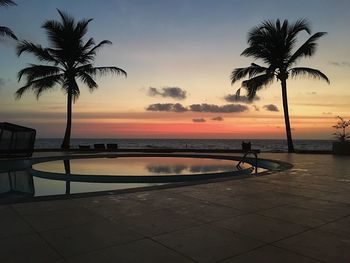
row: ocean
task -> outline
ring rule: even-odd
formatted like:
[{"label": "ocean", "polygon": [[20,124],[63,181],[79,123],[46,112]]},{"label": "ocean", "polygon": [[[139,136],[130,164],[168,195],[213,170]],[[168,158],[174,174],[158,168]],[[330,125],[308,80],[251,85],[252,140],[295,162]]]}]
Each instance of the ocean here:
[{"label": "ocean", "polygon": [[[117,143],[120,148],[176,148],[199,149],[241,149],[242,139],[110,139],[88,138],[73,138],[71,141],[71,148],[78,148],[78,145],[89,145],[91,146],[96,143]],[[259,149],[263,152],[287,152],[287,144],[286,140],[260,139],[253,139],[249,140],[245,139],[244,141],[250,141],[253,149]],[[332,140],[294,140],[294,146],[296,150],[326,151],[330,151],[332,148]],[[55,138],[46,139],[40,138],[35,141],[35,148],[39,149],[40,148],[59,148],[63,139]]]}]

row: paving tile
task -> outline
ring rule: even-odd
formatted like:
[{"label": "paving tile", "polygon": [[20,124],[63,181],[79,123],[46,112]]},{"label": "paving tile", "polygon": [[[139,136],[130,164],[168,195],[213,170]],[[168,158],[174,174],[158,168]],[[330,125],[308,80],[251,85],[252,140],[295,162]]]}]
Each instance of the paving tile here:
[{"label": "paving tile", "polygon": [[55,211],[59,210],[63,210],[71,208],[72,209],[76,208],[76,206],[72,200],[49,200],[51,201],[30,202],[14,204],[12,206],[19,214],[24,215],[28,215],[37,214]]},{"label": "paving tile", "polygon": [[142,238],[141,236],[129,230],[123,225],[113,223],[106,220],[102,221],[83,225],[78,225],[50,231],[43,232],[42,235],[57,251],[65,257],[71,257],[75,255],[78,255],[110,246],[128,242]]},{"label": "paving tile", "polygon": [[151,209],[173,208],[176,207],[187,205],[189,203],[200,203],[200,201],[194,198],[187,197],[173,193],[172,193],[168,191],[161,190],[159,191],[151,191],[138,193],[133,196],[133,199],[142,203],[146,205]]},{"label": "paving tile", "polygon": [[307,197],[317,199],[329,200],[327,199],[334,193],[331,193],[319,190],[311,189],[310,188],[308,184],[307,183],[305,184],[307,188],[293,187],[290,191],[291,194],[293,194]]},{"label": "paving tile", "polygon": [[74,225],[78,225],[87,223],[92,222],[100,221],[103,217],[88,210],[88,209],[79,207],[72,209],[72,208],[61,210],[56,210],[49,212],[38,213],[29,215],[23,215],[23,217],[35,230],[39,232],[62,228]]},{"label": "paving tile", "polygon": [[298,224],[309,227],[315,227],[334,220],[338,217],[333,214],[321,211],[318,211],[295,206],[282,206],[280,207],[274,208],[267,210],[258,212],[259,214],[291,222],[292,223]]},{"label": "paving tile", "polygon": [[336,202],[339,202],[344,203],[350,205],[350,196],[349,192],[340,192],[330,195],[328,195],[325,199]]},{"label": "paving tile", "polygon": [[290,223],[277,219],[271,218],[264,216],[253,214],[247,214],[224,220],[221,220],[213,223],[214,225],[226,228],[238,233],[244,234],[246,235],[264,242],[271,242],[276,241],[301,232],[307,229],[307,228],[297,224]]},{"label": "paving tile", "polygon": [[328,232],[317,230],[311,230],[287,239],[275,243],[273,244],[279,247],[282,247],[295,252],[312,258],[317,259],[323,262],[336,263],[348,263],[350,260],[350,236],[346,237],[339,238],[339,236]]},{"label": "paving tile", "polygon": [[34,233],[34,231],[31,226],[24,221],[10,206],[5,207],[7,208],[3,207],[0,211],[0,239],[6,237],[20,235]]},{"label": "paving tile", "polygon": [[329,223],[320,227],[319,230],[331,232],[342,236],[349,237],[350,237],[350,216],[347,217],[330,223]]},{"label": "paving tile", "polygon": [[30,234],[28,235],[23,235],[19,237],[12,237],[0,239],[0,262],[5,263],[9,263],[26,262],[30,263],[53,262],[60,259],[62,257],[53,249],[42,239],[36,234]]},{"label": "paving tile", "polygon": [[90,203],[86,208],[99,215],[112,220],[117,220],[124,217],[141,215],[157,209],[146,204],[130,199],[115,199],[117,200],[101,203],[96,203],[92,204]]},{"label": "paving tile", "polygon": [[125,201],[130,200],[133,195],[131,194],[121,194],[113,195],[115,194],[111,195],[105,195],[88,197],[73,199],[71,200],[73,204],[79,206],[87,208],[92,207],[98,207],[108,205],[114,205],[123,203]]},{"label": "paving tile", "polygon": [[170,210],[176,214],[187,216],[197,220],[201,222],[206,222],[206,223],[222,219],[229,218],[246,213],[244,211],[228,207],[217,205],[210,204],[203,202],[198,202],[192,203],[188,202],[188,204],[180,207],[170,208]]},{"label": "paving tile", "polygon": [[193,261],[149,239],[145,239],[136,241],[123,245],[111,247],[104,249],[91,253],[86,254],[81,256],[68,259],[68,262],[73,263],[93,263],[97,262],[102,263],[116,263],[114,262],[133,263],[141,262],[144,263],[180,263],[189,263]]},{"label": "paving tile", "polygon": [[255,248],[262,245],[264,243],[231,232],[227,230],[218,228],[210,225],[203,225],[200,226],[154,237],[154,239],[167,246],[179,252],[188,256],[198,262],[215,262]]},{"label": "paving tile", "polygon": [[181,229],[196,226],[201,223],[196,220],[180,215],[174,213],[169,210],[162,209],[162,210],[151,211],[151,212],[141,215],[135,216],[125,217],[115,222],[120,222],[126,225],[131,229],[136,232],[148,237],[158,235],[164,233],[175,231]]},{"label": "paving tile", "polygon": [[[67,200],[47,201],[0,206],[0,262],[66,262],[58,253],[68,257],[71,262],[190,262],[190,257],[197,262],[213,262],[227,260],[224,262],[276,262],[314,262],[311,258],[321,262],[349,262],[350,215],[350,184],[347,180],[350,174],[349,157],[341,158],[330,155],[284,154],[262,153],[260,157],[293,162],[293,169],[268,175],[240,180],[232,180],[193,185],[164,190],[146,191],[126,194],[98,196]],[[40,233],[41,237],[34,234],[31,225]],[[319,227],[315,230],[301,231],[311,227]],[[158,240],[143,239],[146,235]],[[271,245],[263,246],[265,242],[276,242]]]},{"label": "paving tile", "polygon": [[[254,197],[242,196],[236,196],[231,198],[228,202],[227,202],[223,204],[243,211],[250,212],[254,212],[261,211],[272,208],[277,207],[281,205],[280,203],[276,201],[271,199],[269,200],[265,200],[258,198]],[[220,200],[215,203],[220,204],[221,202]]]},{"label": "paving tile", "polygon": [[308,198],[303,196],[286,193],[285,192],[283,193],[272,191],[267,191],[269,192],[265,192],[257,194],[254,197],[257,199],[267,201],[272,201],[277,204],[283,205],[284,204],[291,204],[304,202],[310,199]]},{"label": "paving tile", "polygon": [[185,195],[197,198],[203,201],[209,202],[213,204],[230,207],[233,208],[248,212],[253,212],[267,209],[282,205],[274,199],[267,200],[263,200],[253,195],[255,194],[250,194],[246,193],[241,195],[229,194],[219,194],[215,192],[211,191],[195,191],[197,192],[185,193],[183,194]]},{"label": "paving tile", "polygon": [[262,247],[246,253],[230,258],[219,263],[252,263],[256,262],[287,263],[318,263],[321,261],[316,260],[291,252],[287,250],[268,245],[263,247]]},{"label": "paving tile", "polygon": [[299,202],[295,204],[296,206],[314,210],[322,211],[333,214],[340,217],[350,215],[350,205],[342,203],[324,200],[313,199],[309,199],[301,202]]}]

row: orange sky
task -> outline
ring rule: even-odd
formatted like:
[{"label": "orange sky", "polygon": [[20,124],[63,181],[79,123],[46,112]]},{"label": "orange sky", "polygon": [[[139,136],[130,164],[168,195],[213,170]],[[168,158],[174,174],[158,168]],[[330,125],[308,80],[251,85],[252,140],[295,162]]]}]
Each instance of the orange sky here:
[{"label": "orange sky", "polygon": [[[96,65],[106,66],[113,65],[123,68],[129,73],[127,78],[108,76],[97,80],[100,87],[91,94],[82,85],[79,100],[74,104],[72,137],[157,138],[285,138],[283,112],[281,100],[280,83],[276,82],[258,93],[260,100],[248,105],[246,111],[233,113],[183,112],[151,112],[146,110],[149,105],[159,103],[180,103],[185,107],[195,104],[207,103],[221,106],[229,103],[223,97],[234,93],[240,86],[240,82],[231,87],[229,75],[234,68],[248,66],[254,60],[239,56],[246,45],[246,35],[251,28],[266,18],[275,19],[277,14],[292,21],[304,16],[310,20],[313,32],[327,31],[328,35],[319,40],[318,50],[313,58],[300,60],[297,65],[317,68],[329,77],[331,85],[317,80],[289,79],[287,83],[290,115],[294,139],[331,139],[337,114],[350,119],[349,103],[350,99],[350,53],[348,48],[350,19],[348,12],[350,5],[348,1],[331,2],[311,0],[303,3],[303,9],[298,8],[298,1],[266,0],[263,6],[252,8],[255,3],[242,1],[238,7],[234,1],[222,1],[219,5],[214,1],[163,1],[155,1],[153,6],[140,1],[108,1],[102,6],[91,0],[85,1],[83,7],[80,1],[57,0],[33,2],[18,0],[18,6],[0,10],[3,24],[10,26],[20,38],[46,45],[45,33],[40,27],[45,19],[57,18],[56,8],[66,10],[77,19],[94,17],[87,36],[92,36],[98,41],[109,38],[114,44],[102,50],[97,56]],[[24,82],[17,83],[17,72],[28,64],[37,62],[33,57],[25,55],[17,59],[13,41],[0,41],[1,60],[0,65],[0,121],[12,122],[36,128],[40,138],[63,137],[65,126],[66,97],[58,87],[37,100],[33,94],[27,94],[19,101],[14,100],[14,93]],[[161,91],[164,87],[178,87],[186,92],[186,98],[178,100],[169,97],[149,96],[148,91],[151,86]],[[279,111],[268,111],[264,105],[275,105]],[[309,36],[303,33],[299,37],[299,44]],[[206,122],[194,122],[193,119],[204,119]],[[211,120],[219,115],[223,121]]]}]

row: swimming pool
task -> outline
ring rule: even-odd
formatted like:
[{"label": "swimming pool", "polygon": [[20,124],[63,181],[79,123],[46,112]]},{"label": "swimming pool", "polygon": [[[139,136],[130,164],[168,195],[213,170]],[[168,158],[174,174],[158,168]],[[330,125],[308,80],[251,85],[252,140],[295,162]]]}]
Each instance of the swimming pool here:
[{"label": "swimming pool", "polygon": [[[34,158],[24,160],[0,161],[0,201],[6,199],[27,198],[57,195],[67,195],[85,193],[116,191],[123,191],[127,189],[138,189],[148,187],[166,186],[189,181],[211,180],[221,178],[239,178],[249,175],[254,170],[252,164],[256,164],[254,159],[237,169],[236,166],[241,157],[200,154],[179,154],[123,153],[109,154],[75,154]],[[259,167],[270,169],[279,169],[279,163],[267,160],[259,160]]]},{"label": "swimming pool", "polygon": [[69,168],[71,174],[100,175],[115,176],[126,175],[131,176],[170,175],[187,175],[199,173],[220,172],[232,171],[236,162],[227,160],[203,158],[173,157],[151,157],[115,157],[95,158],[92,160],[88,158],[74,159],[66,159],[55,161],[44,162],[33,165],[33,169],[46,172],[67,173]]}]

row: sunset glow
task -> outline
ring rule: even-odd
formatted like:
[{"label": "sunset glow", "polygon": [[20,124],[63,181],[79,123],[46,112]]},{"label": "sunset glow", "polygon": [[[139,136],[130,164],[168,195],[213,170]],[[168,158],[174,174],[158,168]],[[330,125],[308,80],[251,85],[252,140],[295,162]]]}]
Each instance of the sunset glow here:
[{"label": "sunset glow", "polygon": [[[239,56],[246,46],[247,31],[265,19],[287,18],[291,21],[304,17],[311,22],[313,32],[325,31],[329,34],[319,41],[318,51],[313,58],[298,61],[298,65],[314,67],[321,70],[329,77],[331,84],[312,79],[288,79],[288,100],[293,137],[297,139],[331,139],[337,114],[349,119],[350,90],[349,86],[350,54],[348,46],[350,18],[348,14],[350,2],[346,1],[277,1],[268,0],[262,7],[259,1],[250,1],[249,5],[242,1],[152,1],[127,1],[109,0],[100,5],[95,1],[76,0],[31,1],[17,0],[17,7],[1,8],[1,23],[10,26],[19,38],[46,45],[45,32],[40,28],[44,20],[57,18],[56,8],[64,10],[78,19],[93,18],[88,34],[97,40],[110,39],[114,45],[104,48],[97,56],[96,65],[117,66],[128,71],[128,78],[109,76],[98,79],[99,88],[92,93],[80,83],[81,95],[73,107],[72,138],[225,138],[229,139],[252,138],[284,139],[285,135],[280,83],[275,81],[272,85],[258,92],[259,99],[252,103],[228,102],[224,98],[235,93],[241,84],[230,85],[230,73],[234,68],[248,66],[253,60]],[[20,100],[14,100],[14,93],[24,82],[17,83],[17,72],[28,63],[36,63],[36,59],[28,55],[16,57],[14,40],[5,39],[0,41],[0,120],[37,128],[39,138],[63,138],[66,118],[66,96],[59,88],[42,96],[37,101],[33,94],[27,94]],[[148,110],[151,104],[181,104],[179,112]],[[245,106],[241,110],[226,112],[220,108],[228,104],[240,104]],[[196,104],[216,105],[220,109],[208,109],[193,110]],[[178,97],[170,93],[169,87],[179,88],[185,93]],[[297,46],[307,38],[307,34],[303,33]],[[302,9],[297,8],[299,2],[306,6]],[[253,9],[254,3],[260,7]],[[153,88],[153,93],[148,92]]]}]

